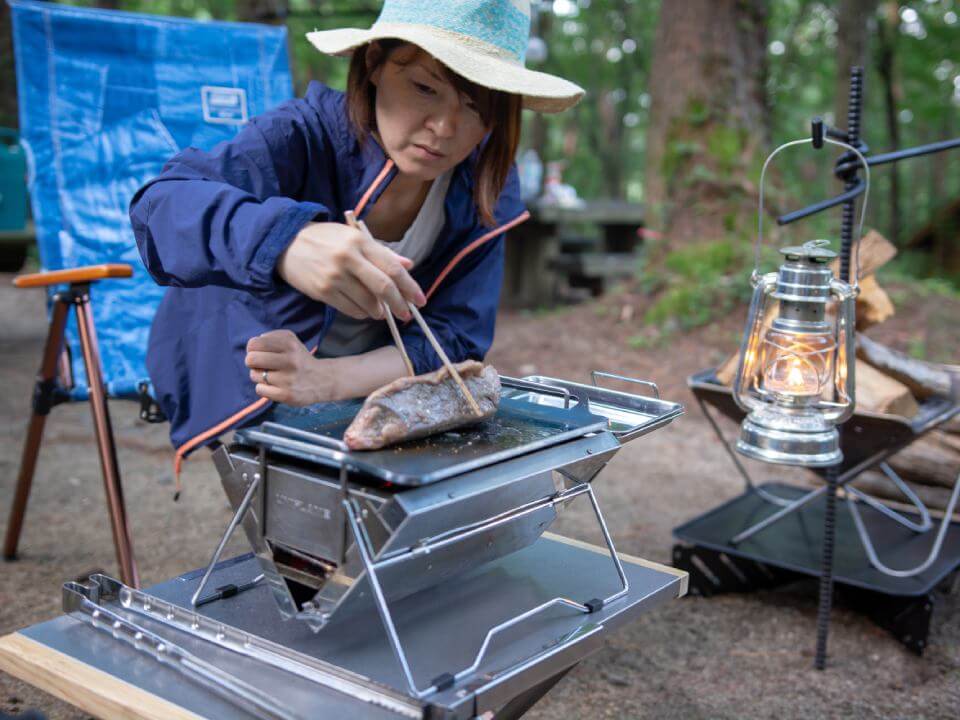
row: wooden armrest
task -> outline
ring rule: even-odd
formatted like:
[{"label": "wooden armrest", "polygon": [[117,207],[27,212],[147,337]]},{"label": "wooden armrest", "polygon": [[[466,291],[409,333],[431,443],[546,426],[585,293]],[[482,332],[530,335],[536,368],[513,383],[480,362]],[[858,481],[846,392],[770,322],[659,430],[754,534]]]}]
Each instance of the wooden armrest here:
[{"label": "wooden armrest", "polygon": [[13,283],[16,288],[23,288],[42,287],[59,284],[69,284],[86,283],[109,278],[130,278],[134,271],[131,265],[115,263],[81,267],[61,270],[26,274],[15,277]]}]

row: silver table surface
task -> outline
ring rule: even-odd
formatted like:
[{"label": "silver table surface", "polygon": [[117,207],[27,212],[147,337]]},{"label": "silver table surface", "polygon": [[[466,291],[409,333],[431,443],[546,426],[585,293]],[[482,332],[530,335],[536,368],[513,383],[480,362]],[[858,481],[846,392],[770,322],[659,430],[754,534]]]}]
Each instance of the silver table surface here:
[{"label": "silver table surface", "polygon": [[[391,609],[419,686],[444,672],[455,672],[471,664],[488,628],[559,595],[582,601],[604,596],[619,587],[610,555],[545,536],[531,546],[442,584],[396,602]],[[623,558],[631,589],[626,597],[588,616],[561,607],[533,617],[493,644],[475,676],[428,698],[450,717],[469,717],[564,671],[601,646],[604,636],[629,620],[685,592],[685,578],[633,559]],[[199,608],[203,614],[403,691],[404,685],[375,609],[358,607],[316,634],[299,621],[282,621],[267,587],[257,588]],[[67,615],[20,631],[28,637],[206,718],[245,718],[252,717],[165,666]],[[301,716],[380,720],[398,715],[139,617],[136,621],[249,683],[263,689]],[[186,607],[201,575],[197,570],[147,589],[151,595]],[[247,581],[259,573],[256,561],[250,555],[222,562],[211,585]],[[559,639],[585,633],[598,624],[603,628],[575,647],[561,646],[567,652],[547,653],[521,673],[504,673],[503,669],[558,645]]]}]

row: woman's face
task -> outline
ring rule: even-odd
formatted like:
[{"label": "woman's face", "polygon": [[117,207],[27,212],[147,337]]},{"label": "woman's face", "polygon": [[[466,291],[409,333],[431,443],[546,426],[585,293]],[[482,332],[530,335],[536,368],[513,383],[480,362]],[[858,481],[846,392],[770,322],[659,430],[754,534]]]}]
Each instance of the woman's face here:
[{"label": "woman's face", "polygon": [[[401,54],[402,63],[388,58],[370,77],[377,88],[375,110],[378,134],[386,152],[401,172],[426,181],[432,180],[464,160],[482,140],[487,131],[480,114],[472,101],[445,78],[441,65],[426,52],[418,52],[409,63]],[[403,48],[394,52],[394,56],[407,50]]]}]

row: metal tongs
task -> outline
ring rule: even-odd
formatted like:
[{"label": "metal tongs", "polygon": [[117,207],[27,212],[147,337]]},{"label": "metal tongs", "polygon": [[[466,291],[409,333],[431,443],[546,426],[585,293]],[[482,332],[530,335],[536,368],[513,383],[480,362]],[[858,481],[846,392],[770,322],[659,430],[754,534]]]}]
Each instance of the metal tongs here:
[{"label": "metal tongs", "polygon": [[[458,386],[474,413],[479,417],[484,414],[466,384],[436,338],[417,307],[412,303],[407,301],[408,308],[429,342]],[[381,301],[381,306],[395,345],[400,352],[410,376],[415,376],[415,372],[411,361],[406,351],[395,319],[392,312],[387,304]],[[358,219],[353,211],[346,211],[344,215],[348,224],[361,232],[371,241],[375,241],[374,237],[362,220]]]}]

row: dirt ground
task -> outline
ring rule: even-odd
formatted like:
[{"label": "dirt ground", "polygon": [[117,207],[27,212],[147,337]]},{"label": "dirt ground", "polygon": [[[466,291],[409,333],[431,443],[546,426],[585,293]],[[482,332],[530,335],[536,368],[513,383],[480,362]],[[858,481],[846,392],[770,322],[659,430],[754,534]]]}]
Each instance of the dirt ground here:
[{"label": "dirt ground", "polygon": [[[919,659],[866,619],[842,608],[834,611],[828,672],[812,671],[816,610],[815,585],[805,583],[777,591],[709,599],[685,598],[651,612],[609,640],[607,647],[579,665],[529,714],[529,718],[776,718],[960,718],[960,593],[939,597],[927,652]],[[619,550],[662,562],[669,562],[673,527],[741,492],[741,485],[685,387],[687,374],[720,361],[735,344],[742,319],[739,315],[649,349],[633,349],[628,339],[641,332],[642,299],[623,292],[606,300],[551,313],[504,314],[490,358],[503,374],[547,374],[585,381],[591,368],[610,370],[658,381],[665,397],[686,404],[688,413],[672,425],[624,447],[594,484]],[[49,420],[18,562],[0,565],[0,635],[59,615],[60,583],[98,567],[116,572],[89,412],[85,406],[58,406]],[[114,403],[112,410],[136,552],[146,586],[203,565],[230,515],[209,457],[198,454],[184,471],[185,496],[173,504],[170,456],[165,427],[141,424],[132,404]],[[41,293],[12,290],[9,276],[0,276],[0,440],[0,512],[5,519],[17,470],[32,383],[45,332]],[[902,348],[922,346],[939,358],[957,354],[960,302],[902,292],[898,316],[873,335]],[[51,718],[84,718],[71,707],[0,672],[0,713],[39,708]],[[592,540],[587,508],[574,506],[563,516],[560,530]],[[246,552],[244,541],[236,539],[232,550]]]}]

